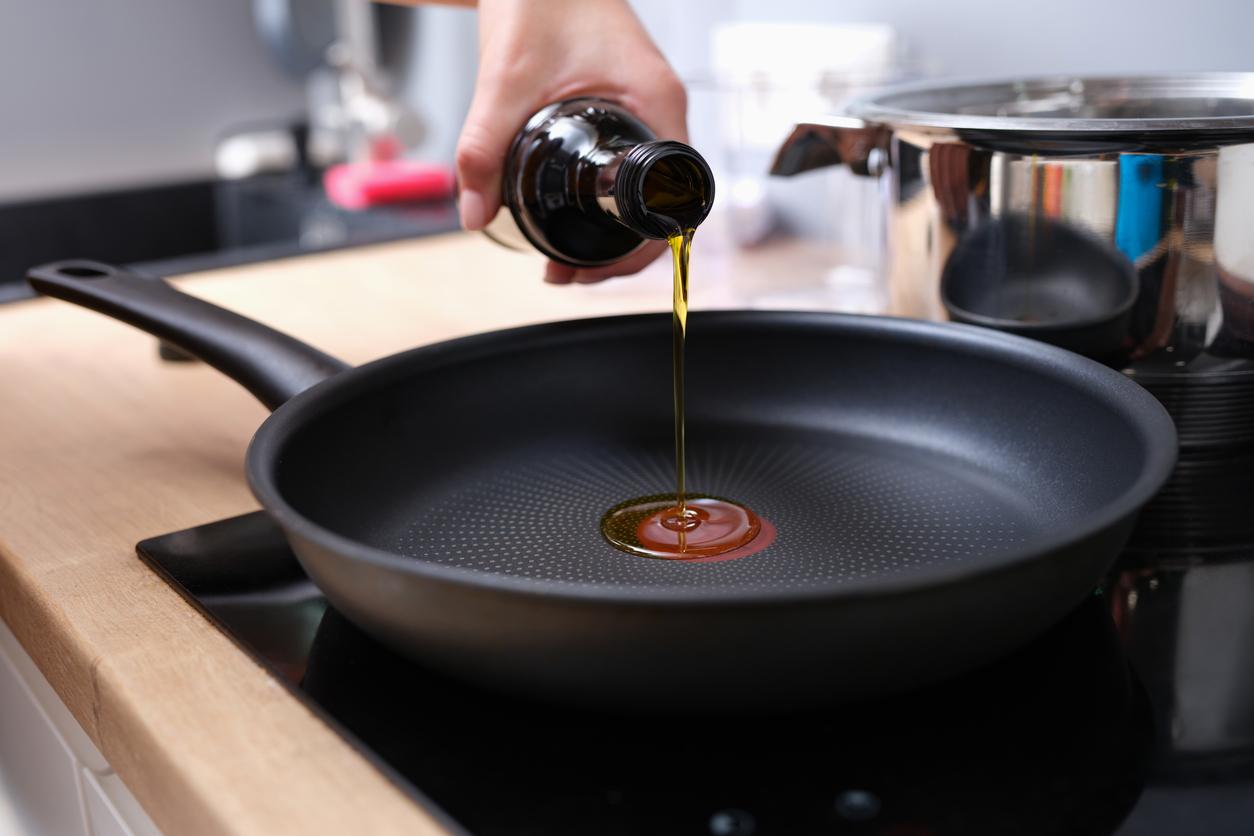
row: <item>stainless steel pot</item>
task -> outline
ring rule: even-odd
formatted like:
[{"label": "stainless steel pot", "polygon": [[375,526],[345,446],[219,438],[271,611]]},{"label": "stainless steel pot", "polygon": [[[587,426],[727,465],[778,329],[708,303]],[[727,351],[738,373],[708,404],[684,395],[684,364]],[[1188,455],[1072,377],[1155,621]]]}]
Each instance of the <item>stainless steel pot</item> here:
[{"label": "stainless steel pot", "polygon": [[1154,704],[1157,778],[1176,781],[1239,770],[1247,775],[1254,764],[1254,596],[1254,549],[1170,553],[1132,550],[1124,554],[1105,587],[1123,646]]},{"label": "stainless steel pot", "polygon": [[1123,78],[1059,78],[972,84],[928,84],[894,88],[854,103],[842,115],[797,126],[777,154],[772,173],[786,175],[837,164],[889,180],[887,279],[890,313],[914,318],[967,321],[1040,338],[1108,362],[1148,386],[1174,413],[1184,450],[1254,443],[1254,114],[1254,72]]}]

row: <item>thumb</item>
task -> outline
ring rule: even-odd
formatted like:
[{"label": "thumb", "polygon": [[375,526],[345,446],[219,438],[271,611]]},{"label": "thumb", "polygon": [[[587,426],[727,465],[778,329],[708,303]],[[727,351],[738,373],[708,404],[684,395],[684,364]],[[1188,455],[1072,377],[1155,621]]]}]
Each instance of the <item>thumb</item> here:
[{"label": "thumb", "polygon": [[501,206],[501,179],[505,158],[515,134],[530,113],[519,111],[517,102],[509,102],[494,80],[480,78],[458,142],[456,154],[456,171],[459,188],[459,208],[462,225],[469,230],[480,230],[490,222]]}]

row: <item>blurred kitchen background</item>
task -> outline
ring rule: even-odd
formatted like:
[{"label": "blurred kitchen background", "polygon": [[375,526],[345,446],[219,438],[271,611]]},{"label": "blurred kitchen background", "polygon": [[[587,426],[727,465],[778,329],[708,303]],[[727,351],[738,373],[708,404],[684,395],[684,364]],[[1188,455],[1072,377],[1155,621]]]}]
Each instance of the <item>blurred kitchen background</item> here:
[{"label": "blurred kitchen background", "polygon": [[[0,119],[0,300],[22,294],[21,271],[46,259],[82,256],[133,263],[167,273],[454,229],[450,171],[457,134],[472,92],[477,59],[475,12],[459,8],[379,6],[358,0],[115,0],[103,4],[52,0],[8,5],[0,31]],[[877,182],[836,168],[787,181],[768,181],[764,174],[772,152],[794,120],[837,108],[842,100],[898,79],[947,76],[1250,69],[1254,6],[1249,0],[1109,0],[1057,0],[1048,4],[994,0],[770,0],[634,0],[633,4],[690,89],[691,140],[717,171],[720,197],[696,251],[702,274],[722,277],[697,299],[705,303],[877,309],[875,273],[882,234]],[[392,158],[409,161],[379,181],[360,182],[360,165],[324,180],[329,166]],[[623,293],[611,283],[578,292]],[[664,270],[640,280],[665,284]]]}]

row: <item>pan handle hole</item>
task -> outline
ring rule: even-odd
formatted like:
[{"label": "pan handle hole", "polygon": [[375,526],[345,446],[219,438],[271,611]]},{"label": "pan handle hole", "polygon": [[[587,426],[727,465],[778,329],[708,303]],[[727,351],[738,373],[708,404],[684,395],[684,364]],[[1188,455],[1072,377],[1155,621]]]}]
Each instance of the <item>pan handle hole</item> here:
[{"label": "pan handle hole", "polygon": [[106,271],[94,267],[79,265],[72,265],[59,268],[58,272],[64,275],[76,278],[95,279],[105,277],[110,274]]}]

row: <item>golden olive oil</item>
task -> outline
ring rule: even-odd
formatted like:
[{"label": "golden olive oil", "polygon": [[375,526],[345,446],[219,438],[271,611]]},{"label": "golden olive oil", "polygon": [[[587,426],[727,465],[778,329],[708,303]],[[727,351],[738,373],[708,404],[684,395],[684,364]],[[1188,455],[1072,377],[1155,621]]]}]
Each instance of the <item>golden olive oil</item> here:
[{"label": "golden olive oil", "polygon": [[[659,494],[628,500],[610,509],[601,520],[602,535],[615,547],[632,554],[658,558],[688,560],[743,556],[757,550],[748,546],[763,529],[762,521],[749,509],[723,498],[689,494],[686,482],[685,419],[685,358],[689,301],[689,261],[697,222],[704,217],[712,197],[707,171],[685,156],[662,157],[651,165],[640,189],[646,210],[669,231],[667,238],[672,256],[672,371],[674,422],[675,494]],[[770,537],[761,539],[762,547],[769,545]]]},{"label": "golden olive oil", "polygon": [[721,555],[744,556],[753,551],[749,546],[763,529],[762,522],[753,511],[737,503],[717,497],[689,494],[686,487],[685,418],[685,353],[688,321],[690,252],[695,228],[679,229],[668,238],[673,264],[672,323],[672,355],[675,468],[675,492],[636,498],[619,504],[605,513],[601,525],[603,535],[616,548],[639,556],[684,560],[711,559]]},{"label": "golden olive oil", "polygon": [[668,242],[673,256],[672,343],[675,463],[676,469],[676,505],[681,516],[686,514],[685,455],[685,351],[688,309],[689,262],[691,245],[695,230],[688,229],[669,237]]}]

